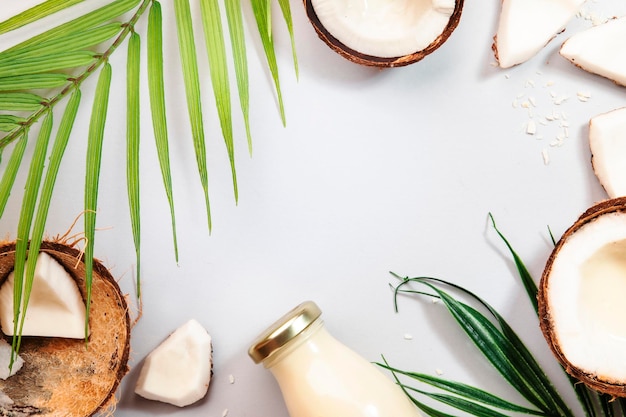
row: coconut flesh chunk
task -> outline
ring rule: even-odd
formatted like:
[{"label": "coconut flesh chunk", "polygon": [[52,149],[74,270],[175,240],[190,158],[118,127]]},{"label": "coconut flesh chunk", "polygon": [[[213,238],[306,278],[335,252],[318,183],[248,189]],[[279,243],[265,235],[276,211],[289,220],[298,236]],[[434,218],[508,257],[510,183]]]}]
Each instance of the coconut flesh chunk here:
[{"label": "coconut flesh chunk", "polygon": [[371,56],[385,58],[399,57],[411,54],[426,48],[436,40],[445,30],[455,9],[455,0],[311,0],[312,5],[321,23],[328,32],[346,46],[360,53]]},{"label": "coconut flesh chunk", "polygon": [[589,143],[592,155],[592,164],[594,172],[598,179],[610,198],[626,196],[626,165],[623,160],[626,155],[626,107],[608,112],[594,117],[590,120],[589,127]]},{"label": "coconut flesh chunk", "polygon": [[165,340],[147,356],[143,365],[134,391],[142,397],[172,404],[179,407],[183,407],[196,402],[206,395],[210,383],[212,372],[212,341],[210,336],[201,324],[192,319],[178,328]]},{"label": "coconut flesh chunk", "polygon": [[552,40],[566,25],[574,16],[585,0],[503,0],[499,23],[493,46],[494,51],[500,67],[507,68],[520,64],[532,58]]},{"label": "coconut flesh chunk", "polygon": [[618,396],[626,396],[626,304],[624,300],[626,287],[626,198],[605,201],[590,209],[564,235],[557,245],[549,260],[543,275],[538,296],[542,330],[553,351],[569,373],[597,390]]},{"label": "coconut flesh chunk", "polygon": [[[12,365],[11,366],[12,346],[5,340],[0,337],[0,379],[5,380],[11,376],[15,375],[22,367],[24,363],[23,358],[19,355],[16,356]],[[0,404],[2,401],[0,398]],[[0,390],[0,394],[2,393]]]},{"label": "coconut flesh chunk", "polygon": [[[54,258],[42,251],[38,256],[36,264],[34,279],[21,335],[26,336],[59,337],[66,338],[85,338],[86,308],[81,294],[74,280],[64,268]],[[0,325],[4,334],[9,336],[14,334],[14,294],[14,274],[12,271],[6,280],[0,288]]]},{"label": "coconut flesh chunk", "polygon": [[561,55],[579,67],[588,72],[605,77],[622,86],[626,86],[626,30],[626,17],[612,19],[600,25],[592,27],[576,34],[565,41],[560,50]]}]

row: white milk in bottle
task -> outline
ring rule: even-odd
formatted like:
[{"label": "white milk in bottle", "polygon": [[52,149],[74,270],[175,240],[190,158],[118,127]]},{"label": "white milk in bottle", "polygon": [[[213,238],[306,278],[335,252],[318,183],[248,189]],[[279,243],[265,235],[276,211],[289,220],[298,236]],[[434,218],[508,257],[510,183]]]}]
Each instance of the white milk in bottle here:
[{"label": "white milk in bottle", "polygon": [[375,366],[334,338],[325,328],[321,317],[321,310],[314,302],[308,301],[299,305],[282,317],[257,338],[249,350],[249,354],[256,363],[261,363],[273,374],[281,389],[290,417],[420,417],[416,407],[398,386]]}]

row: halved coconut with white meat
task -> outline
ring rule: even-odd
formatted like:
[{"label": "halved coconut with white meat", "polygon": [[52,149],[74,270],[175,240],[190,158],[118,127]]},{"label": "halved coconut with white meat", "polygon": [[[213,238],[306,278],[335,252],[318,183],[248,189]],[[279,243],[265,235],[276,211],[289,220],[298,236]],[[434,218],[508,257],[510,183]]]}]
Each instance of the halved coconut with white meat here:
[{"label": "halved coconut with white meat", "polygon": [[563,235],[549,258],[541,280],[538,296],[540,324],[545,338],[559,361],[568,373],[595,390],[614,396],[626,397],[626,304],[624,300],[626,293],[626,197],[604,201],[587,210]]},{"label": "halved coconut with white meat", "polygon": [[[20,370],[14,375],[0,381],[0,415],[84,417],[108,410],[115,402],[115,393],[123,376],[129,371],[127,366],[130,342],[130,319],[126,301],[117,283],[106,268],[98,261],[94,259],[92,290],[89,320],[90,333],[88,341],[82,338],[23,336],[19,353],[24,362]],[[53,242],[42,242],[41,249],[71,277],[84,301],[86,297],[85,270],[81,251],[65,244]],[[0,286],[8,285],[7,280],[14,268],[15,256],[15,243],[0,244]],[[53,295],[31,299],[33,310],[38,314],[43,306],[37,304],[52,302],[54,311],[59,305],[55,297],[66,293],[53,290]],[[53,280],[42,283],[65,286],[67,282],[60,283]],[[39,323],[35,330],[45,323],[34,316]],[[1,335],[10,343],[12,337]],[[52,326],[58,328],[58,322]],[[61,314],[57,319],[64,319]]]},{"label": "halved coconut with white meat", "polygon": [[378,67],[392,67],[403,66],[419,61],[440,47],[449,37],[459,24],[464,0],[303,0],[307,15],[318,35],[330,48],[349,60],[359,64]]},{"label": "halved coconut with white meat", "polygon": [[626,16],[618,19],[612,19],[602,24],[590,28],[576,34],[565,41],[560,50],[561,55],[585,71],[608,78],[619,85],[626,86],[626,41]]},{"label": "halved coconut with white meat", "polygon": [[590,120],[589,127],[589,143],[592,156],[592,166],[596,176],[610,198],[626,196],[626,166],[624,163],[624,156],[626,156],[626,107],[607,112],[594,117]]},{"label": "halved coconut with white meat", "polygon": [[559,33],[563,31],[566,25],[577,12],[585,0],[503,0],[497,31],[492,48],[500,67],[507,68],[523,63],[532,58],[542,49]]}]

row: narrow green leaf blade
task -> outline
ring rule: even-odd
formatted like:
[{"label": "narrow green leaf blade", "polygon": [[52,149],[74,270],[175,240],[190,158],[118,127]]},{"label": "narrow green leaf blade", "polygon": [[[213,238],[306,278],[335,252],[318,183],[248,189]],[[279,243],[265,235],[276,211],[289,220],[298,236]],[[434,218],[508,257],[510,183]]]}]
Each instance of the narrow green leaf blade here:
[{"label": "narrow green leaf blade", "polygon": [[9,92],[29,91],[31,90],[56,88],[64,86],[67,82],[69,77],[67,75],[59,73],[50,73],[46,74],[20,75],[15,76],[0,78],[0,93]]},{"label": "narrow green leaf blade", "polygon": [[47,0],[20,13],[4,21],[0,22],[0,34],[4,34],[55,13],[61,10],[66,9],[85,0]]},{"label": "narrow green leaf blade", "polygon": [[122,24],[118,22],[113,22],[92,29],[79,31],[25,48],[0,52],[0,62],[10,62],[15,60],[42,56],[43,55],[53,55],[68,52],[84,50],[106,41],[112,38],[122,30]]},{"label": "narrow green leaf blade", "polygon": [[12,152],[0,182],[0,217],[2,217],[17,175],[21,164],[28,140],[28,130],[25,130],[18,141],[16,141],[15,146]]},{"label": "narrow green leaf blade", "polygon": [[208,177],[206,161],[206,151],[203,122],[196,50],[194,38],[189,0],[174,0],[179,49],[180,53],[188,108],[194,145],[196,159],[202,188],[204,193],[207,216],[208,227],[210,232],[212,227],[208,187]]},{"label": "narrow green leaf blade", "polygon": [[231,100],[225,43],[220,10],[217,0],[201,0],[201,9],[205,38],[210,66],[210,72],[217,109],[223,136],[227,150],[231,167],[231,173],[235,197],[235,201],[238,201],[238,191],[235,161],[232,120]]},{"label": "narrow green leaf blade", "polygon": [[[53,123],[52,112],[48,111],[42,123],[35,147],[26,182],[18,226],[15,254],[14,279],[14,334],[12,344],[15,355],[20,350],[22,330],[28,302],[29,290],[29,284],[26,280],[25,274],[27,253],[30,235],[36,203],[40,188],[48,145]],[[12,358],[10,366],[14,363]],[[38,256],[34,252],[33,257]]]},{"label": "narrow green leaf blade", "polygon": [[5,111],[38,111],[43,105],[47,103],[47,100],[40,96],[32,93],[8,92],[0,95],[0,110]]},{"label": "narrow green leaf blade", "polygon": [[299,68],[296,50],[295,35],[294,36],[293,22],[289,0],[278,0],[288,31],[290,37],[292,56],[296,78],[299,78]]},{"label": "narrow green leaf blade", "polygon": [[0,78],[7,77],[13,77],[25,74],[39,74],[54,71],[88,66],[94,63],[96,59],[95,53],[88,51],[78,51],[74,52],[68,52],[52,55],[48,55],[20,60],[8,61],[0,61]]},{"label": "narrow green leaf blade", "polygon": [[89,321],[92,289],[94,249],[98,194],[104,132],[106,121],[112,72],[111,65],[107,61],[101,70],[96,88],[89,128],[86,161],[86,173],[84,197],[84,229],[86,241],[84,250],[86,298],[87,311],[85,325],[85,335],[86,341],[89,333]]},{"label": "narrow green leaf blade", "polygon": [[137,297],[141,298],[140,275],[140,192],[139,159],[140,141],[140,38],[138,34],[134,32],[130,35],[128,47],[127,74],[127,189],[129,201],[130,214],[133,237],[136,255],[136,289]]},{"label": "narrow green leaf blade", "polygon": [[518,270],[519,275],[526,290],[527,294],[536,313],[538,312],[537,291],[538,291],[537,287],[528,270],[521,259],[504,236],[497,227],[494,218],[490,212],[489,217],[495,230],[507,247],[511,254]]},{"label": "narrow green leaf blade", "polygon": [[233,60],[241,110],[245,127],[248,145],[249,154],[252,155],[252,139],[250,126],[249,109],[249,79],[247,57],[247,52],[245,42],[244,28],[240,0],[224,0],[229,30]]},{"label": "narrow green leaf blade", "polygon": [[432,376],[420,373],[403,371],[392,367],[384,363],[377,363],[377,365],[394,373],[407,376],[415,380],[429,385],[455,395],[487,405],[491,407],[503,410],[530,415],[545,415],[541,411],[518,405],[505,400],[486,391],[469,385]]},{"label": "narrow green leaf blade", "polygon": [[158,1],[154,1],[149,11],[147,36],[148,48],[147,54],[148,66],[148,81],[152,120],[157,151],[165,190],[170,210],[171,224],[173,236],[173,242],[176,262],[178,262],[178,249],[171,172],[169,157],[168,135],[165,102],[163,59],[162,34],[162,17],[161,6]]},{"label": "narrow green leaf blade", "polygon": [[83,31],[100,25],[118,17],[123,14],[129,11],[139,4],[140,0],[116,0],[102,7],[42,33],[16,45],[5,51],[12,52],[18,50],[24,50],[40,44],[44,42],[60,38],[69,34]]},{"label": "narrow green leaf blade", "polygon": [[286,120],[283,100],[281,90],[277,63],[272,35],[271,24],[271,12],[268,1],[262,0],[251,2],[253,11],[262,43],[269,69],[273,80],[277,96],[280,114],[283,125],[286,125]]}]

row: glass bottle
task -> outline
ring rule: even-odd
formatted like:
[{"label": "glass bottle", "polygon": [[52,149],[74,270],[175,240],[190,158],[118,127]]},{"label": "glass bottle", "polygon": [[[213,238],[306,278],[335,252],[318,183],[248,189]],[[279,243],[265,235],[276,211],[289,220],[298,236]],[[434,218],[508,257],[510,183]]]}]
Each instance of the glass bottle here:
[{"label": "glass bottle", "polygon": [[279,385],[291,417],[420,417],[417,409],[399,387],[372,364],[337,340],[327,331],[321,318],[321,310],[313,301],[307,301],[297,306],[277,321],[255,340],[248,352],[255,363],[261,363],[273,374]]}]

